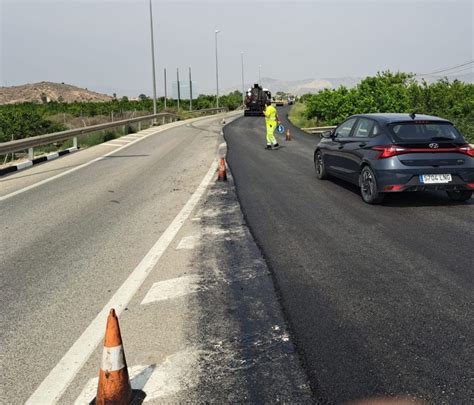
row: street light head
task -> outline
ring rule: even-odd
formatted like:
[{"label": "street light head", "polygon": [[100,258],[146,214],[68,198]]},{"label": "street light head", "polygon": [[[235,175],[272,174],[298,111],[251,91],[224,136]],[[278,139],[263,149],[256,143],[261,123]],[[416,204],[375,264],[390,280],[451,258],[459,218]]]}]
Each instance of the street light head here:
[{"label": "street light head", "polygon": [[220,33],[220,30],[217,30],[216,28],[215,33],[215,34]]}]

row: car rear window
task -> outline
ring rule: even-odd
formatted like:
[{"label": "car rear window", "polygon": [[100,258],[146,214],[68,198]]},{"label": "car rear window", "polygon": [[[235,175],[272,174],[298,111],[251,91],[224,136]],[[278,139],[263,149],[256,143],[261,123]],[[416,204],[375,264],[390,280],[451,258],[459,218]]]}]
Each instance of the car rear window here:
[{"label": "car rear window", "polygon": [[457,141],[462,142],[463,140],[462,136],[452,124],[445,122],[436,122],[423,121],[419,122],[397,123],[390,125],[390,128],[397,141]]}]

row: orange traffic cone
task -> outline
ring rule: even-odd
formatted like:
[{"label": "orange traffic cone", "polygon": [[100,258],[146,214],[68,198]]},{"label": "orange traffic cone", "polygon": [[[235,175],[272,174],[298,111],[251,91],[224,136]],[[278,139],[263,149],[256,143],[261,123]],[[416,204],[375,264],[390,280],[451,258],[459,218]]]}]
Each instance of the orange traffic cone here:
[{"label": "orange traffic cone", "polygon": [[132,391],[123,348],[118,319],[113,308],[111,310],[107,322],[102,360],[102,365],[100,370],[98,388],[95,403],[97,405],[103,405],[107,404],[122,405],[129,404],[132,398]]},{"label": "orange traffic cone", "polygon": [[286,141],[290,141],[292,140],[291,135],[290,129],[288,128],[286,132]]},{"label": "orange traffic cone", "polygon": [[226,168],[225,159],[222,157],[220,160],[219,164],[218,173],[218,181],[227,181]]}]

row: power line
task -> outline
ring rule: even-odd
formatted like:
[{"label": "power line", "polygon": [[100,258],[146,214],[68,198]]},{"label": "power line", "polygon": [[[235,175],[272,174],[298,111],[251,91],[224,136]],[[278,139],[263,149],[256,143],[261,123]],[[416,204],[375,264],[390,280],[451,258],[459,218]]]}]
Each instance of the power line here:
[{"label": "power line", "polygon": [[446,73],[447,74],[441,75],[425,75],[423,76],[432,77],[441,77],[450,76],[466,71],[473,70],[474,66],[469,66],[461,69]]},{"label": "power line", "polygon": [[434,71],[427,73],[419,73],[414,76],[428,76],[453,70],[462,67],[473,64],[474,62],[474,60],[470,60],[454,66],[448,68],[438,69]]}]

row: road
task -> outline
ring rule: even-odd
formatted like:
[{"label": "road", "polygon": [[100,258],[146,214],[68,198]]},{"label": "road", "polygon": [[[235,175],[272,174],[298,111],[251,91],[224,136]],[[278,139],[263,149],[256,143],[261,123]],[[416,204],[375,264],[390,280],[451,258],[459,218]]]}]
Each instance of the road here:
[{"label": "road", "polygon": [[102,350],[101,345],[107,312],[114,306],[119,314],[126,355],[134,388],[143,390],[150,403],[219,402],[233,401],[274,402],[278,400],[308,402],[311,398],[308,382],[288,333],[267,267],[243,220],[232,183],[216,183],[216,156],[223,143],[221,118],[208,118],[183,125],[169,125],[167,130],[153,129],[121,138],[0,179],[0,281],[0,336],[2,381],[0,385],[0,404],[88,403],[94,398]]},{"label": "road", "polygon": [[[285,117],[284,124],[292,129],[293,141],[281,141],[282,149],[269,151],[264,150],[264,125],[261,118],[243,117],[224,128],[228,149],[228,161],[236,182],[238,194],[246,220],[271,269],[284,310],[309,376],[314,395],[321,403],[335,403],[376,396],[396,396],[417,398],[435,403],[470,403],[474,400],[473,367],[474,316],[473,293],[474,199],[465,204],[452,204],[442,193],[426,193],[418,195],[392,195],[380,207],[363,204],[356,188],[339,181],[318,181],[314,175],[313,155],[317,139],[290,126]],[[284,107],[279,115],[287,115]]]}]

